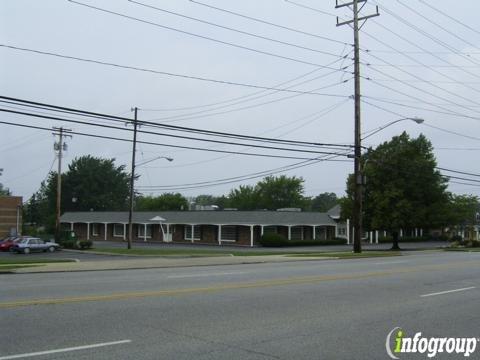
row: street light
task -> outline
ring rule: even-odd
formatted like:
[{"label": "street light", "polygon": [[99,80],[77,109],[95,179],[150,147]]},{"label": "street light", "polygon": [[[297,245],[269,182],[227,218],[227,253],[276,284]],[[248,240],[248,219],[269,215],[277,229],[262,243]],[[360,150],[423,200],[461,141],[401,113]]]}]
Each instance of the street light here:
[{"label": "street light", "polygon": [[165,159],[170,162],[172,162],[174,159],[170,157],[160,156],[145,161],[136,165],[138,167],[159,159]]},{"label": "street light", "polygon": [[[170,157],[160,156],[150,159],[139,164],[135,164],[135,157],[133,156],[132,166],[132,170],[130,188],[130,196],[129,219],[129,232],[127,242],[127,248],[131,250],[132,242],[132,237],[133,231],[132,233],[133,219],[133,211],[134,205],[133,201],[134,195],[134,172],[136,167],[144,165],[147,163],[154,161],[158,159],[165,159],[171,163],[174,159]],[[134,152],[135,154],[135,149]]]},{"label": "street light", "polygon": [[425,121],[423,118],[415,117],[408,117],[404,118],[398,119],[378,128],[366,132],[363,134],[369,134],[365,136],[361,139],[363,140],[375,134],[392,125],[402,121],[409,120],[416,122],[417,124],[421,124]]}]

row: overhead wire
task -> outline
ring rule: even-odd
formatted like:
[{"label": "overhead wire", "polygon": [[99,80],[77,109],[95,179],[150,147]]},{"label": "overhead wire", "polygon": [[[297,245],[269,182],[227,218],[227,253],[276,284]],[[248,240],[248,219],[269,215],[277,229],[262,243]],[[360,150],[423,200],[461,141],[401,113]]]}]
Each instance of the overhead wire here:
[{"label": "overhead wire", "polygon": [[104,61],[71,56],[58,53],[50,52],[27,48],[4,44],[0,44],[0,47],[8,49],[48,56],[83,62],[112,67],[154,74],[187,79],[214,83],[226,85],[239,86],[243,87],[267,90],[277,90],[289,93],[298,93],[331,97],[338,97],[345,98],[349,96],[337,94],[311,93],[304,91],[284,89],[266,86],[216,79],[168,72],[157,70],[133,66],[125,65]]},{"label": "overhead wire", "polygon": [[195,37],[236,48],[260,54],[285,60],[312,66],[326,68],[330,68],[320,64],[308,61],[278,54],[263,50],[257,49],[242,45],[210,37],[167,26],[161,24],[114,11],[87,4],[74,0],[66,0],[72,3],[89,8],[96,11],[105,13],[149,25]]}]

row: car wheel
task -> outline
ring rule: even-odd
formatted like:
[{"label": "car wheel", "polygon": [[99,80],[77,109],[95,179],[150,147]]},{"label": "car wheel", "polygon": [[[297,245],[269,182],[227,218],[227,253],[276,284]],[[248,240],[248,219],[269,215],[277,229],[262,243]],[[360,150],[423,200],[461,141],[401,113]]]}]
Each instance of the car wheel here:
[{"label": "car wheel", "polygon": [[24,250],[23,248],[23,253],[25,254],[29,254],[30,253],[30,249],[29,248],[25,248]]},{"label": "car wheel", "polygon": [[48,249],[49,252],[53,253],[55,251],[55,247],[54,246],[50,246]]}]

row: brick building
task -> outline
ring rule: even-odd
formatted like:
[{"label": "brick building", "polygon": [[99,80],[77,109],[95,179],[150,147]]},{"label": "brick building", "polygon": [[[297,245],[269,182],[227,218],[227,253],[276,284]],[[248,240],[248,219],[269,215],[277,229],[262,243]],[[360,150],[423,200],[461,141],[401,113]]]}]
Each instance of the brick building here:
[{"label": "brick building", "polygon": [[0,238],[12,235],[18,235],[21,233],[22,223],[22,197],[8,196],[0,196]]},{"label": "brick building", "polygon": [[[278,233],[291,240],[328,240],[338,237],[346,237],[338,232],[337,222],[325,213],[311,212],[267,211],[169,211],[165,212],[135,212],[133,219],[133,241],[141,241],[210,244],[220,245],[225,244],[252,246],[256,245],[263,234],[270,232]],[[62,227],[75,231],[79,239],[98,240],[125,240],[128,236],[128,212],[67,212],[61,218]]]}]

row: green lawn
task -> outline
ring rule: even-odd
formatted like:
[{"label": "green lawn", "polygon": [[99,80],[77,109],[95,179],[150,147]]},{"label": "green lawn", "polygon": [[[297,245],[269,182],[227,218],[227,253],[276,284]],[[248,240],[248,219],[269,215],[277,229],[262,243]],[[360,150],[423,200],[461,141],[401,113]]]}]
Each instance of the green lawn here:
[{"label": "green lawn", "polygon": [[199,249],[176,249],[172,248],[158,249],[136,249],[114,248],[96,248],[91,251],[109,254],[136,255],[149,256],[182,256],[201,257],[224,256],[257,256],[281,254],[283,253],[268,251],[255,251],[233,250],[221,250]]},{"label": "green lawn", "polygon": [[286,256],[293,257],[328,257],[344,259],[366,258],[379,257],[386,257],[401,256],[401,253],[397,251],[365,251],[361,253],[345,252],[324,252],[296,254],[289,254]]},{"label": "green lawn", "polygon": [[0,259],[0,273],[8,273],[12,270],[27,267],[32,267],[41,266],[47,263],[57,263],[74,262],[74,260],[64,259],[50,259],[32,258],[28,258],[17,256],[11,258],[5,259]]},{"label": "green lawn", "polygon": [[295,257],[328,257],[349,258],[378,257],[399,256],[400,252],[380,251],[367,251],[360,254],[355,254],[351,252],[318,252],[318,251],[310,253],[306,252],[301,253],[287,250],[283,251],[257,251],[235,250],[220,250],[198,249],[129,249],[131,250],[120,248],[102,248],[93,250],[99,252],[107,254],[137,255],[146,256],[169,256],[202,257],[225,256],[257,256],[280,255],[285,255]]}]

